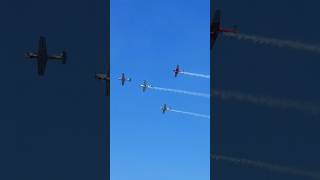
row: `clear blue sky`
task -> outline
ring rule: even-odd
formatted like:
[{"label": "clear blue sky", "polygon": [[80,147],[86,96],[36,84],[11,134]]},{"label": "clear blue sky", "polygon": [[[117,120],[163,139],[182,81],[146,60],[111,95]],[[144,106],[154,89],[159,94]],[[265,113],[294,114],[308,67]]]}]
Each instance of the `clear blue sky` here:
[{"label": "clear blue sky", "polygon": [[[210,16],[209,1],[191,1],[175,0],[153,1],[141,0],[135,1],[117,0],[111,2],[111,112],[111,179],[116,180],[138,179],[143,180],[174,180],[178,179],[193,180],[209,179],[209,120],[170,112],[164,115],[160,112],[160,107],[164,102],[176,109],[206,114],[209,114],[209,99],[169,93],[152,90],[143,93],[139,86],[145,79],[153,86],[190,90],[198,92],[209,93],[209,80],[193,77],[181,76],[175,79],[172,71],[178,63],[184,70],[194,72],[209,74],[210,70],[209,63],[209,28]],[[133,80],[122,87],[117,79],[122,71]]]},{"label": "clear blue sky", "polygon": [[[320,158],[318,154],[320,150],[319,139],[319,117],[293,110],[284,110],[232,101],[221,101],[216,99],[214,104],[215,142],[215,153],[237,157],[263,161],[286,166],[309,170],[319,171],[319,164]],[[279,49],[272,47],[261,46],[246,42],[221,37],[217,40],[213,55],[215,78],[214,84],[215,88],[230,90],[252,94],[263,95],[297,100],[320,105],[319,69],[320,65],[320,55],[307,52],[288,49]],[[222,16],[222,26],[230,27],[234,24],[238,25],[240,32],[282,39],[295,40],[312,44],[320,44],[320,26],[318,22],[320,5],[318,1],[304,1],[292,0],[278,1],[274,0],[268,1],[262,1],[246,0],[242,1],[224,0],[216,0],[211,8],[221,8]],[[296,177],[280,173],[276,173],[261,169],[256,169],[225,163],[217,162],[215,168],[215,177],[220,180],[229,179],[275,179],[308,179],[303,177]]]}]

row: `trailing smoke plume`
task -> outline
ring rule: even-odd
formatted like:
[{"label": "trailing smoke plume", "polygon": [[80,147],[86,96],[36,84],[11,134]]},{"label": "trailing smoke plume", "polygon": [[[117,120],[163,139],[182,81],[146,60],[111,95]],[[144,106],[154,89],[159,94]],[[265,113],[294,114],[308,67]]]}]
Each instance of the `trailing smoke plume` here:
[{"label": "trailing smoke plume", "polygon": [[287,109],[294,109],[315,114],[315,115],[320,113],[320,107],[310,104],[303,103],[295,101],[282,99],[275,99],[271,97],[265,96],[255,96],[247,94],[241,94],[243,93],[224,91],[214,90],[213,93],[214,96],[223,100],[236,100],[238,101],[264,105],[271,107]]},{"label": "trailing smoke plume", "polygon": [[210,116],[196,113],[184,111],[172,109],[171,109],[168,111],[179,113],[193,116],[198,117],[209,119],[210,119]]},{"label": "trailing smoke plume", "polygon": [[188,91],[183,90],[173,89],[166,88],[156,87],[153,86],[148,88],[161,91],[170,92],[172,92],[177,93],[189,95],[201,97],[210,98],[210,94],[201,93]]},{"label": "trailing smoke plume", "polygon": [[244,166],[249,166],[257,168],[261,168],[275,172],[284,173],[297,176],[309,177],[311,178],[320,179],[320,174],[318,173],[302,170],[294,168],[287,167],[273,164],[271,164],[259,161],[250,160],[242,158],[237,158],[220,155],[211,155],[211,158],[217,161],[223,161]]},{"label": "trailing smoke plume", "polygon": [[[242,102],[268,106],[274,108],[290,109],[294,109],[299,111],[311,113],[317,116],[320,112],[320,107],[312,104],[303,103],[301,102],[284,99],[276,99],[272,97],[266,96],[256,96],[248,94],[245,94],[237,92],[214,90],[212,95],[223,100],[234,100]],[[151,87],[148,88],[161,91],[177,93],[195,96],[207,98],[210,98],[210,94],[194,92],[182,90],[165,88],[149,86]]]},{"label": "trailing smoke plume", "polygon": [[201,74],[197,73],[193,73],[184,71],[179,73],[191,76],[203,78],[210,79],[210,75]]},{"label": "trailing smoke plume", "polygon": [[239,33],[232,33],[226,32],[228,33],[223,33],[224,36],[235,38],[239,40],[251,41],[252,42],[257,44],[268,45],[280,48],[290,48],[300,50],[308,51],[316,53],[320,53],[320,47],[318,46],[312,45],[294,41],[287,40],[283,40],[272,38],[265,37],[252,35],[245,34]]}]

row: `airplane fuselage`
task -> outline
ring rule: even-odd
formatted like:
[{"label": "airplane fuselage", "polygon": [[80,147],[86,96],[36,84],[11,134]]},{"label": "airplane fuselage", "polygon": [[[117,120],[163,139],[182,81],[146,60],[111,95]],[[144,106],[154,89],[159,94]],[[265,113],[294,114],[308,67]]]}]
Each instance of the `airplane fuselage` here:
[{"label": "airplane fuselage", "polygon": [[173,70],[175,78],[176,77],[178,77],[176,76],[180,73],[180,69],[178,64],[176,68],[176,69]]},{"label": "airplane fuselage", "polygon": [[141,85],[140,86],[142,87],[142,91],[145,92],[148,87],[152,87],[150,85],[149,86],[145,80],[144,83]]},{"label": "airplane fuselage", "polygon": [[161,108],[163,114],[169,110],[169,109],[165,103]]},{"label": "airplane fuselage", "polygon": [[109,80],[109,76],[108,78],[106,74],[96,74],[95,77],[96,79],[103,80]]},{"label": "airplane fuselage", "polygon": [[109,96],[110,94],[110,85],[109,81],[110,81],[109,73],[105,74],[100,73],[96,73],[95,75],[95,79],[106,81],[106,95]]},{"label": "airplane fuselage", "polygon": [[145,92],[147,88],[147,86],[145,85],[141,85],[143,93],[144,92]]},{"label": "airplane fuselage", "polygon": [[131,78],[126,78],[125,74],[123,72],[120,77],[117,79],[121,81],[121,85],[124,86],[126,80],[127,81],[131,81]]}]

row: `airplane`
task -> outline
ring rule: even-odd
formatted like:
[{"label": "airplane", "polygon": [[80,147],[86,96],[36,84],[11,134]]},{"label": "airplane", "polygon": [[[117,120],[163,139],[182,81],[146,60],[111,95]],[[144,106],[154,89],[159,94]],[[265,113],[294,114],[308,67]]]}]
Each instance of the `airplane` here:
[{"label": "airplane", "polygon": [[95,73],[95,79],[100,80],[105,80],[106,82],[106,95],[109,96],[110,94],[110,77],[108,77],[108,74],[99,73]]},{"label": "airplane", "polygon": [[216,10],[214,16],[212,23],[211,21],[210,30],[210,50],[213,47],[215,42],[219,35],[219,33],[237,33],[240,31],[238,31],[236,26],[233,27],[233,29],[227,29],[221,28],[221,24],[220,23],[221,19],[220,10]]},{"label": "airplane", "polygon": [[161,107],[161,110],[163,114],[168,111],[170,110],[170,106],[169,108],[166,104],[162,104],[164,105]]},{"label": "airplane", "polygon": [[141,85],[140,86],[142,87],[142,91],[145,92],[147,88],[152,87],[151,85],[148,85],[146,80],[143,81],[145,82]]},{"label": "airplane", "polygon": [[177,77],[177,75],[181,72],[183,71],[181,70],[180,69],[178,64],[176,67],[177,68],[173,70],[175,77]]},{"label": "airplane", "polygon": [[100,73],[95,73],[95,78],[99,80],[110,80],[110,78],[106,76],[108,75]]},{"label": "airplane", "polygon": [[38,52],[29,52],[25,53],[25,57],[29,59],[37,59],[38,75],[43,76],[45,72],[48,60],[55,60],[60,61],[64,64],[66,64],[67,54],[65,50],[60,54],[54,55],[48,55],[46,42],[46,38],[41,36],[38,43]]},{"label": "airplane", "polygon": [[124,73],[122,73],[121,77],[118,78],[118,80],[121,80],[121,85],[124,86],[125,82],[125,81],[129,81],[129,82],[133,79],[129,78],[126,78]]}]

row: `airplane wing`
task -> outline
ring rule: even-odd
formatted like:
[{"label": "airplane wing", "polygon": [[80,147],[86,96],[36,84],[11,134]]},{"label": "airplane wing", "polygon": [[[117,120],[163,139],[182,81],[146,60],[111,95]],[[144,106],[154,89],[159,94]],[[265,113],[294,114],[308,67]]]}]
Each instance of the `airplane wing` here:
[{"label": "airplane wing", "polygon": [[210,49],[212,49],[212,47],[213,47],[218,36],[218,32],[214,32],[214,33],[210,35]]},{"label": "airplane wing", "polygon": [[106,96],[110,96],[110,84],[108,80],[106,83]]},{"label": "airplane wing", "polygon": [[214,16],[213,20],[210,25],[210,49],[212,49],[219,34],[220,23],[221,15],[220,10],[216,10]]},{"label": "airplane wing", "polygon": [[38,53],[40,54],[44,54],[40,52],[45,52],[46,54],[47,51],[46,38],[41,36],[39,40],[38,49]]},{"label": "airplane wing", "polygon": [[37,62],[37,66],[38,74],[40,75],[44,75],[46,68],[46,64],[48,63],[41,61],[38,60]]},{"label": "airplane wing", "polygon": [[218,31],[214,26],[215,23],[213,22],[211,22],[210,29],[210,49],[212,49],[212,47],[213,47],[216,40],[218,36],[219,31],[218,33]]},{"label": "airplane wing", "polygon": [[214,22],[212,21],[210,25],[210,48],[211,50],[214,44],[215,39],[214,38],[214,31],[213,26]]},{"label": "airplane wing", "polygon": [[47,52],[46,39],[44,37],[40,37],[39,43],[38,46],[38,58],[37,62],[38,74],[42,76],[43,75],[44,75],[46,69],[47,59]]},{"label": "airplane wing", "polygon": [[107,76],[103,74],[96,74],[95,78],[101,80],[109,80]]}]

